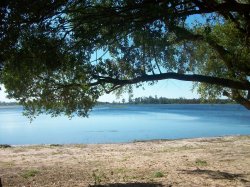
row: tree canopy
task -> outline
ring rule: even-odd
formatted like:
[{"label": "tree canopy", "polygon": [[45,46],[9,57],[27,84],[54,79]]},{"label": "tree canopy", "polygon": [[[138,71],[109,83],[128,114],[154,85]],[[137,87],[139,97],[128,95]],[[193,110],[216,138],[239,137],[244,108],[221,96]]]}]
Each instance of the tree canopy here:
[{"label": "tree canopy", "polygon": [[0,43],[0,83],[4,84],[7,91],[8,97],[15,99],[25,106],[28,115],[34,115],[44,112],[54,115],[60,114],[86,116],[97,100],[103,93],[131,91],[133,85],[137,87],[141,86],[146,82],[153,85],[156,81],[167,79],[174,79],[194,82],[199,92],[203,98],[215,99],[224,95],[250,109],[250,0],[132,0],[6,0],[1,2]]}]

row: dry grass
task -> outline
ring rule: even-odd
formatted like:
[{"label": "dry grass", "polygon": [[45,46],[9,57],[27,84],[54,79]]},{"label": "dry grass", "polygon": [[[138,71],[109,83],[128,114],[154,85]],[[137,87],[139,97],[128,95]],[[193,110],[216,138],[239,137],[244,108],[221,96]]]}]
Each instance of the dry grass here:
[{"label": "dry grass", "polygon": [[135,186],[141,187],[152,186],[152,187],[161,186],[250,186],[250,136],[235,136],[235,137],[188,139],[184,140],[139,142],[123,144],[81,145],[53,145],[4,147],[0,148],[0,172],[1,182],[4,187],[9,186],[96,186],[120,186],[124,187]]}]

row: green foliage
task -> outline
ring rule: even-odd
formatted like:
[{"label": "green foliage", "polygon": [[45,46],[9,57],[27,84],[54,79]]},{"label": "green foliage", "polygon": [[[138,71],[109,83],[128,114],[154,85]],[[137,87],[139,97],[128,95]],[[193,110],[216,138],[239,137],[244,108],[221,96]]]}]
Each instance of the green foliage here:
[{"label": "green foliage", "polygon": [[50,144],[50,147],[62,147],[64,145],[60,144]]},{"label": "green foliage", "polygon": [[154,177],[159,178],[163,177],[164,175],[162,172],[158,171],[154,173]]},{"label": "green foliage", "polygon": [[207,166],[208,165],[207,161],[198,159],[197,158],[195,162],[196,166]]},{"label": "green foliage", "polygon": [[[244,37],[241,32],[237,29],[235,24],[227,21],[222,24],[217,23],[215,26],[211,26],[212,30],[209,34],[209,40],[217,41],[217,45],[223,46],[227,51],[226,56],[222,58],[220,53],[219,55],[217,51],[209,47],[208,43],[199,43],[196,51],[197,59],[197,63],[196,65],[198,74],[201,74],[220,77],[224,77],[237,80],[243,80],[247,81],[246,72],[242,71],[242,68],[246,70],[250,68],[249,62],[250,60],[250,56],[249,39]],[[218,86],[201,83],[198,84],[198,93],[200,93],[202,98],[207,98],[213,100],[223,95],[223,91],[231,92],[227,88],[223,88],[223,86]],[[227,58],[229,62],[225,63],[223,58]],[[200,30],[196,32],[201,32]]]},{"label": "green foliage", "polygon": [[34,177],[41,172],[37,171],[39,170],[32,169],[30,170],[28,170],[22,173],[21,176],[26,179],[31,178],[29,177]]},{"label": "green foliage", "polygon": [[[27,0],[23,1],[6,1],[1,5],[0,44],[0,83],[4,84],[9,98],[14,98],[24,106],[26,115],[33,117],[41,113],[46,113],[55,116],[62,114],[71,117],[75,115],[85,117],[96,103],[99,96],[105,93],[115,92],[119,95],[124,92],[132,93],[132,84],[140,88],[146,81],[150,86],[159,80],[171,78],[197,82],[198,91],[203,98],[215,99],[223,95],[235,100],[250,109],[250,103],[247,93],[250,88],[249,78],[250,74],[249,21],[249,2],[244,3],[237,1],[215,1],[211,2],[203,1],[199,3],[195,1],[135,1],[119,0],[83,1],[53,0],[37,1]],[[198,22],[189,23],[193,16],[199,14]],[[190,75],[201,75],[195,77]],[[169,72],[171,76],[167,77]]]},{"label": "green foliage", "polygon": [[97,170],[94,170],[92,174],[92,176],[94,180],[94,184],[96,185],[100,185],[102,181],[106,179],[106,175],[101,171],[100,172],[97,168]]}]

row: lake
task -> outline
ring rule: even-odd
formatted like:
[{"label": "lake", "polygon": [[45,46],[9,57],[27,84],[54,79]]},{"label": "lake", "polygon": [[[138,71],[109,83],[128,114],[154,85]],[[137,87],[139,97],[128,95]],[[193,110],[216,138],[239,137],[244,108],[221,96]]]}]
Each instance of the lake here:
[{"label": "lake", "polygon": [[14,145],[27,144],[56,144],[101,143],[107,143],[130,142],[138,140],[165,139],[195,138],[200,137],[209,137],[231,135],[250,135],[250,112],[239,105],[174,105],[104,105],[95,107],[88,118],[82,118],[76,117],[71,120],[64,116],[53,118],[46,115],[39,116],[30,124],[28,119],[22,115],[22,107],[0,107],[0,144],[10,144]]}]

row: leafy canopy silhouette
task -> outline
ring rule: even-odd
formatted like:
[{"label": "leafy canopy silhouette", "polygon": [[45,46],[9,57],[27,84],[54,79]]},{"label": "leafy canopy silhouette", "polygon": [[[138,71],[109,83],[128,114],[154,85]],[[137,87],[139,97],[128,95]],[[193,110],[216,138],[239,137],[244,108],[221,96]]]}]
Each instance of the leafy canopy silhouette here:
[{"label": "leafy canopy silhouette", "polygon": [[215,99],[223,95],[237,102],[250,109],[250,50],[249,45],[250,21],[250,2],[246,0],[213,0],[207,1],[197,0],[98,0],[7,0],[1,2],[0,43],[0,70],[1,74],[0,83],[4,84],[9,98],[13,98],[25,106],[27,116],[34,116],[43,112],[56,116],[60,114],[86,116],[97,100],[103,93],[131,91],[133,84],[137,87],[141,86],[146,82],[153,84],[157,81],[167,79],[174,79],[194,82],[197,89],[203,98]]}]

